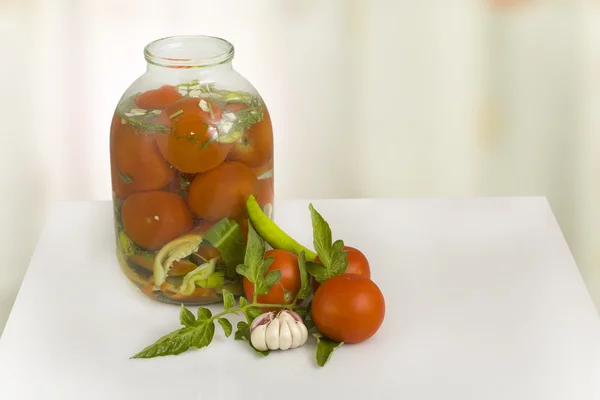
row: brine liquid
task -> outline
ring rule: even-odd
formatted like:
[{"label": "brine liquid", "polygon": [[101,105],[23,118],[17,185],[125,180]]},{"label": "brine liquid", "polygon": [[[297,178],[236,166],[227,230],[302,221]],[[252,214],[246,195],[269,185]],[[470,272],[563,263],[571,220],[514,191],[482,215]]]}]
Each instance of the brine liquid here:
[{"label": "brine liquid", "polygon": [[[221,301],[222,288],[241,295],[242,287],[240,277],[228,275],[217,250],[204,240],[197,242],[210,227],[224,218],[235,220],[246,234],[248,225],[245,204],[248,197],[253,194],[266,213],[272,212],[273,194],[273,141],[270,117],[260,97],[248,93],[220,90],[211,85],[192,82],[176,86],[166,86],[128,97],[118,105],[111,126],[111,167],[118,262],[125,275],[147,296],[161,301],[190,304],[204,304]],[[210,274],[190,284],[190,276],[199,266],[211,265]],[[157,262],[171,265],[165,278],[155,276]],[[180,259],[183,249],[186,256]]]}]

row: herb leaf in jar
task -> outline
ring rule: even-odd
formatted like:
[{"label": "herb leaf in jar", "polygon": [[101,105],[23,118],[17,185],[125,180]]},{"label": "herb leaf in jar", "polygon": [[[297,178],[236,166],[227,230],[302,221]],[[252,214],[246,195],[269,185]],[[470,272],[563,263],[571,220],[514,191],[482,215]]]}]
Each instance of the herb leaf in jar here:
[{"label": "herb leaf in jar", "polygon": [[223,218],[209,229],[206,232],[204,237],[211,245],[219,250],[223,261],[227,267],[226,275],[230,278],[236,278],[236,267],[244,262],[246,247],[241,229],[238,223],[227,218]]},{"label": "herb leaf in jar", "polygon": [[123,100],[117,107],[116,112],[123,120],[137,128],[141,128],[141,133],[152,133],[156,131],[167,133],[169,128],[155,122],[156,118],[160,114],[160,110],[153,110],[141,109],[135,104],[136,100],[140,95],[142,93],[137,93]]}]

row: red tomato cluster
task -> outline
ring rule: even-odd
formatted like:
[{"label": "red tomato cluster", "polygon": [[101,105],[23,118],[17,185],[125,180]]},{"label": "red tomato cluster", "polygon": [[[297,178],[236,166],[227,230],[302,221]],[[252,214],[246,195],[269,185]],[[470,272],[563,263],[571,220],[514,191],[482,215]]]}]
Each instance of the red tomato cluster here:
[{"label": "red tomato cluster", "polygon": [[[341,342],[350,343],[359,343],[373,336],[382,324],[385,314],[385,303],[383,295],[378,287],[370,278],[371,273],[368,261],[362,252],[352,247],[343,247],[347,253],[348,266],[344,274],[335,276],[320,284],[313,280],[312,318],[319,332],[331,339]],[[258,303],[269,304],[291,304],[301,287],[300,275],[297,256],[285,250],[272,250],[265,253],[265,258],[271,256],[275,259],[266,271],[280,270],[282,274],[281,280],[275,284],[267,294],[257,297]],[[254,293],[254,286],[248,279],[244,277],[244,290],[247,298],[252,301]]]},{"label": "red tomato cluster", "polygon": [[[134,243],[144,250],[156,251],[170,241],[193,230],[203,232],[220,219],[225,217],[236,220],[247,231],[246,200],[250,194],[256,196],[262,206],[273,201],[273,177],[258,180],[259,176],[272,169],[273,145],[271,122],[268,110],[263,106],[263,119],[243,131],[241,138],[233,143],[221,143],[215,139],[217,128],[225,113],[234,114],[248,106],[232,103],[219,105],[210,100],[184,96],[173,86],[165,85],[160,88],[146,91],[133,99],[133,106],[148,113],[133,123],[115,113],[111,126],[111,168],[114,197],[122,202],[119,215],[124,231]],[[214,256],[215,250],[202,248],[201,253]]]},{"label": "red tomato cluster", "polygon": [[[261,206],[273,200],[273,178],[259,180],[258,176],[272,168],[273,143],[270,116],[264,107],[264,118],[245,131],[243,137],[235,143],[220,143],[214,139],[214,127],[221,119],[225,112],[236,112],[248,106],[234,103],[226,106],[224,110],[210,100],[182,96],[174,86],[165,85],[157,89],[147,91],[134,98],[135,107],[160,110],[154,119],[144,120],[169,130],[151,132],[130,124],[115,114],[111,127],[111,164],[113,188],[116,197],[124,201],[122,220],[127,222],[125,229],[134,242],[144,249],[155,250],[182,233],[192,230],[193,219],[214,223],[225,216],[240,221],[245,220],[245,201],[250,194],[256,195]],[[207,101],[204,108],[199,106],[199,101]]]}]

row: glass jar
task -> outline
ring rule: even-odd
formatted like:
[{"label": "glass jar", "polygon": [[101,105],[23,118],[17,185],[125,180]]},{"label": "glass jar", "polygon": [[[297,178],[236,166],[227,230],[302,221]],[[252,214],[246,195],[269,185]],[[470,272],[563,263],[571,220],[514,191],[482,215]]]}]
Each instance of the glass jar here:
[{"label": "glass jar", "polygon": [[223,264],[219,251],[204,238],[204,233],[216,223],[226,218],[238,223],[245,235],[247,231],[246,199],[252,194],[266,213],[272,212],[273,194],[273,142],[271,121],[266,106],[255,88],[231,67],[235,48],[227,40],[206,36],[180,36],[160,39],[147,45],[144,51],[148,69],[125,92],[118,104],[111,125],[110,147],[113,200],[118,263],[129,280],[150,298],[169,303],[196,305],[221,301],[223,287],[235,294],[242,294],[241,279]]}]

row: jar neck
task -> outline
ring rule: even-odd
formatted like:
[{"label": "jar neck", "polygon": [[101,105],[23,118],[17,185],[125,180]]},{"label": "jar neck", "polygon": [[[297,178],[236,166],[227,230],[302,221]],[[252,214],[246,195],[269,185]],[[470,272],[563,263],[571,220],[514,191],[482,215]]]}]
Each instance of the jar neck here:
[{"label": "jar neck", "polygon": [[175,67],[159,65],[156,65],[149,62],[147,64],[146,72],[152,74],[159,74],[163,76],[184,77],[188,76],[197,79],[204,75],[209,75],[234,69],[233,68],[231,60],[230,61],[215,65],[192,67]]},{"label": "jar neck", "polygon": [[162,74],[170,74],[179,76],[192,75],[196,76],[225,70],[232,69],[231,62],[234,56],[234,48],[231,43],[223,39],[215,37],[197,35],[195,36],[176,36],[159,39],[147,45],[144,50],[144,55],[147,62],[147,71]]}]

